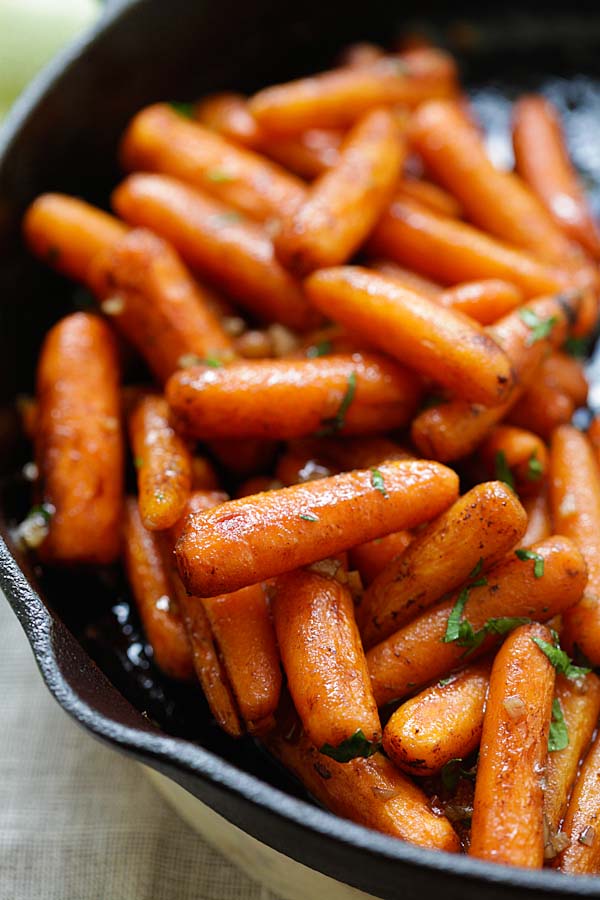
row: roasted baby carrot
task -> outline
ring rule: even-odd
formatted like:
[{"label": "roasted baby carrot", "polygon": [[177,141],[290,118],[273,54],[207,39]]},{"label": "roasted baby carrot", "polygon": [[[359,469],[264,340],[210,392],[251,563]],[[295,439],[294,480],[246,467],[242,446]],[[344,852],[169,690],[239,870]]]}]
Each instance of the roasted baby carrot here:
[{"label": "roasted baby carrot", "polygon": [[552,514],[555,531],[571,538],[579,547],[586,561],[589,574],[586,590],[581,602],[564,616],[562,638],[566,646],[572,650],[576,647],[595,665],[600,664],[600,475],[592,447],[586,436],[571,426],[565,425],[555,430],[551,444],[549,483]]},{"label": "roasted baby carrot", "polygon": [[552,534],[552,525],[547,491],[543,488],[538,494],[523,498],[523,506],[527,514],[527,528],[520,542],[523,547],[528,547],[532,544],[547,538]]},{"label": "roasted baby carrot", "polygon": [[570,396],[563,392],[549,387],[540,379],[536,377],[534,381],[516,402],[507,416],[507,422],[520,429],[526,429],[541,437],[544,441],[549,441],[555,429],[570,422],[576,407]]},{"label": "roasted baby carrot", "polygon": [[125,568],[146,637],[152,648],[154,661],[169,677],[186,680],[193,676],[192,655],[172,584],[162,558],[156,535],[144,528],[135,498],[129,497],[125,504],[123,551]]},{"label": "roasted baby carrot", "polygon": [[404,703],[393,713],[384,730],[383,745],[386,753],[398,768],[418,776],[436,775],[450,760],[467,758],[478,746],[481,736],[491,665],[489,659],[467,667],[463,671],[428,688]]},{"label": "roasted baby carrot", "polygon": [[274,624],[289,691],[308,737],[317,748],[342,762],[354,757],[371,755],[381,739],[381,726],[376,705],[372,694],[366,662],[354,616],[353,602],[349,590],[334,578],[327,578],[309,570],[298,570],[276,578],[272,603]]},{"label": "roasted baby carrot", "polygon": [[411,119],[410,138],[413,145],[437,180],[459,199],[469,219],[480,228],[503,241],[522,248],[548,263],[562,267],[575,257],[581,262],[580,250],[566,238],[538,199],[518,176],[495,168],[487,155],[480,135],[455,102],[442,100],[423,104]]},{"label": "roasted baby carrot", "polygon": [[368,244],[371,254],[384,256],[421,274],[449,285],[467,281],[493,278],[513,282],[527,298],[558,291],[568,286],[569,278],[564,274],[538,260],[535,256],[501,242],[465,222],[439,215],[413,200],[396,199],[384,214],[376,227]]},{"label": "roasted baby carrot", "polygon": [[151,229],[170,241],[188,264],[209,278],[257,316],[303,330],[315,325],[318,319],[305,301],[300,285],[276,261],[271,240],[259,224],[239,219],[240,215],[217,201],[176,180],[163,175],[137,174],[128,177],[113,193],[113,203],[118,213],[131,224]]},{"label": "roasted baby carrot", "polygon": [[424,456],[445,461],[454,460],[471,453],[486,436],[504,417],[537,375],[542,361],[552,347],[560,346],[568,334],[568,326],[576,317],[579,306],[579,294],[573,293],[535,300],[509,314],[489,328],[489,333],[505,351],[511,363],[517,386],[505,404],[490,408],[470,404],[457,400],[434,405],[420,413],[412,423],[412,440]]},{"label": "roasted baby carrot", "polygon": [[405,286],[421,294],[434,299],[442,293],[443,289],[441,285],[418,274],[411,269],[405,268],[394,262],[384,259],[376,259],[369,262],[369,267],[384,275],[395,279]]},{"label": "roasted baby carrot", "polygon": [[131,443],[137,475],[140,513],[144,526],[151,530],[163,530],[173,525],[183,513],[192,485],[192,458],[189,448],[170,425],[168,405],[162,396],[149,394],[142,398],[132,412],[129,422]]},{"label": "roasted baby carrot", "polygon": [[355,546],[350,552],[350,564],[352,569],[356,569],[360,574],[363,586],[367,586],[391,563],[402,555],[412,540],[412,534],[408,531],[401,531]]},{"label": "roasted baby carrot", "polygon": [[266,360],[240,361],[223,368],[192,367],[173,374],[167,385],[166,396],[178,428],[184,433],[201,439],[224,438],[263,438],[282,439],[340,432],[351,434],[385,430],[406,424],[414,413],[420,397],[420,387],[413,374],[383,356],[354,354],[329,356],[311,360]]},{"label": "roasted baby carrot", "polygon": [[434,813],[425,794],[379,752],[368,758],[357,758],[343,764],[322,755],[305,734],[296,716],[288,713],[279,717],[277,730],[265,738],[266,747],[285,767],[289,769],[319,802],[336,814],[384,833],[421,846],[455,852],[460,849],[458,837],[447,819]]},{"label": "roasted baby carrot", "polygon": [[405,553],[386,567],[365,592],[357,611],[357,619],[365,646],[369,647],[387,637],[423,612],[446,593],[460,586],[475,568],[495,563],[521,539],[526,527],[526,515],[515,494],[503,483],[495,481],[478,485],[461,497],[415,538]]},{"label": "roasted baby carrot", "polygon": [[244,95],[233,92],[222,92],[207,96],[194,105],[193,113],[194,119],[206,127],[222,135],[231,141],[244,147],[257,148],[261,144],[262,133],[256,121],[249,111],[247,105],[247,99]]},{"label": "roasted baby carrot", "polygon": [[446,289],[437,295],[435,299],[439,304],[463,313],[483,325],[493,324],[501,318],[523,304],[523,295],[514,284],[500,279],[485,279],[478,281],[466,282]]},{"label": "roasted baby carrot", "polygon": [[352,124],[360,116],[376,107],[400,104],[413,107],[432,97],[452,96],[456,89],[456,68],[451,58],[441,51],[427,49],[412,51],[399,57],[385,57],[369,66],[335,69],[311,77],[264,89],[249,100],[249,110],[262,128],[275,134],[294,134],[310,128],[342,128]]},{"label": "roasted baby carrot", "polygon": [[510,362],[504,352],[477,324],[450,310],[442,309],[429,299],[399,285],[391,279],[363,268],[349,266],[322,270],[309,277],[305,283],[309,299],[322,312],[336,321],[361,333],[367,341],[401,360],[416,371],[453,390],[462,398],[491,405],[500,403],[510,394],[513,384]]},{"label": "roasted baby carrot", "polygon": [[291,215],[283,216],[282,228],[275,238],[275,246],[279,259],[291,270],[302,276],[315,269],[345,263],[364,241],[391,198],[405,154],[405,146],[398,126],[392,114],[383,108],[367,114],[357,122],[342,145],[337,164],[313,183],[304,202]]},{"label": "roasted baby carrot", "polygon": [[243,588],[237,592],[207,599],[202,602],[240,713],[250,733],[258,734],[264,733],[274,726],[274,715],[278,705],[282,678],[278,651],[267,599],[263,586],[258,584]]},{"label": "roasted baby carrot", "polygon": [[403,177],[397,186],[395,197],[399,199],[411,199],[416,201],[435,212],[448,217],[460,218],[462,214],[462,208],[454,196],[437,185],[422,179]]},{"label": "roasted baby carrot", "polygon": [[223,137],[193,121],[180,115],[167,104],[156,104],[140,111],[129,125],[121,145],[121,161],[128,171],[156,172],[176,178],[213,196],[223,203],[258,221],[263,221],[274,216],[293,215],[305,198],[305,186],[296,177],[260,155],[231,143]]},{"label": "roasted baby carrot", "polygon": [[353,469],[365,469],[376,466],[385,461],[415,459],[414,455],[403,445],[387,437],[361,437],[351,438],[321,437],[312,441],[302,442],[299,446],[310,449],[312,455],[341,471],[347,471]]},{"label": "roasted baby carrot", "polygon": [[75,313],[59,321],[46,335],[38,362],[36,395],[38,403],[35,437],[35,457],[38,469],[40,498],[48,512],[47,534],[39,549],[40,555],[48,562],[59,564],[93,563],[104,564],[114,562],[119,552],[123,489],[123,448],[119,386],[119,366],[112,332],[100,318],[86,313]]},{"label": "roasted baby carrot", "polygon": [[550,101],[540,96],[530,95],[521,98],[515,105],[513,115],[513,141],[517,171],[537,196],[560,228],[570,238],[578,242],[594,259],[600,259],[600,229],[589,207],[582,185],[570,159],[562,129],[558,111]]},{"label": "roasted baby carrot", "polygon": [[568,744],[561,749],[549,753],[546,771],[546,788],[544,794],[544,811],[548,827],[554,832],[558,829],[566,813],[570,794],[576,778],[580,762],[588,748],[597,725],[600,712],[600,680],[593,672],[572,679],[562,675],[557,675],[555,693],[560,706],[568,735]]},{"label": "roasted baby carrot", "polygon": [[572,399],[576,407],[586,406],[588,391],[588,384],[583,365],[581,361],[559,351],[554,351],[542,364],[540,371],[540,379],[547,387],[563,392]]},{"label": "roasted baby carrot", "polygon": [[211,309],[210,299],[198,283],[193,279],[168,243],[145,229],[134,229],[97,256],[91,268],[91,280],[104,312],[146,361],[156,378],[162,383],[178,368],[205,360],[211,362],[231,359],[233,355],[232,341]]},{"label": "roasted baby carrot", "polygon": [[38,197],[27,210],[23,224],[24,236],[29,247],[35,255],[63,274],[89,285],[90,266],[97,255],[108,249],[126,233],[127,229],[119,220],[83,201],[65,195],[48,193]]},{"label": "roasted baby carrot", "polygon": [[548,658],[535,643],[534,639],[549,641],[551,637],[548,629],[536,623],[521,626],[508,637],[495,659],[491,673],[476,780],[470,850],[471,856],[513,866],[541,869],[544,859],[543,788],[541,777],[548,755],[548,738],[552,714],[555,672]]},{"label": "roasted baby carrot", "polygon": [[533,545],[526,559],[511,554],[492,568],[476,584],[437,604],[369,651],[367,657],[375,697],[379,706],[407,695],[446,675],[465,664],[465,655],[470,651],[467,661],[483,653],[498,641],[497,635],[518,622],[521,617],[546,620],[572,606],[581,598],[588,577],[583,556],[571,541],[558,535]]},{"label": "roasted baby carrot", "polygon": [[480,447],[478,455],[483,462],[490,476],[494,475],[515,488],[519,496],[538,493],[545,480],[548,466],[548,454],[545,443],[531,431],[507,425],[498,425],[490,434]]},{"label": "roasted baby carrot", "polygon": [[414,527],[438,514],[457,498],[457,478],[454,472],[432,461],[382,463],[376,471],[354,471],[225,503],[217,509],[189,517],[184,531],[177,544],[176,553],[183,579],[190,590],[202,597],[237,589],[314,562],[366,541],[392,532]]},{"label": "roasted baby carrot", "polygon": [[561,872],[570,874],[589,875],[597,875],[600,871],[600,853],[599,824],[600,804],[598,794],[598,786],[600,782],[600,734],[595,739],[584,761],[574,786],[562,827],[562,831],[570,843],[558,857],[556,863]]}]

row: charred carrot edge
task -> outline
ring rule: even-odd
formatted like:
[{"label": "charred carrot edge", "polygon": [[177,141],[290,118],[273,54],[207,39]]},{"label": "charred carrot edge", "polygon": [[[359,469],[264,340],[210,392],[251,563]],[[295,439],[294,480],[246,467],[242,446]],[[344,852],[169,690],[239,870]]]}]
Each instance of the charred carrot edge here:
[{"label": "charred carrot edge", "polygon": [[274,216],[292,215],[305,200],[305,188],[301,180],[264,157],[230,142],[226,138],[179,114],[166,104],[156,104],[140,111],[130,123],[121,144],[121,161],[128,171],[156,172],[176,178],[215,197],[223,203],[258,221],[264,221]]},{"label": "charred carrot edge", "polygon": [[592,672],[579,679],[572,680],[562,675],[557,676],[555,693],[560,706],[568,734],[569,741],[567,746],[549,754],[546,772],[546,788],[544,794],[544,812],[548,826],[553,833],[558,829],[567,811],[568,801],[577,775],[580,762],[591,742],[600,714],[600,679]]},{"label": "charred carrot edge", "polygon": [[135,498],[129,496],[125,504],[123,554],[126,572],[147,639],[152,648],[154,661],[169,677],[185,680],[192,678],[194,671],[192,657],[180,611],[167,570],[164,565],[156,535],[144,528]]},{"label": "charred carrot edge", "polygon": [[132,225],[149,228],[169,241],[189,265],[236,299],[238,303],[260,318],[277,321],[292,328],[306,330],[318,324],[319,318],[308,306],[299,284],[274,259],[272,242],[259,224],[241,219],[240,215],[218,201],[170,177],[151,174],[136,174],[128,177],[113,193],[112,202],[118,213]]},{"label": "charred carrot edge", "polygon": [[258,583],[233,593],[204,600],[203,604],[229,680],[240,713],[249,731],[254,734],[263,734],[275,725],[274,715],[278,705],[282,680],[278,650],[264,587]]},{"label": "charred carrot edge", "polygon": [[321,312],[338,322],[359,332],[369,342],[399,359],[419,373],[427,376],[468,400],[495,405],[508,397],[513,387],[513,381],[510,363],[503,350],[476,323],[448,309],[441,308],[433,301],[399,285],[394,280],[360,267],[348,266],[317,271],[304,282],[309,299]]},{"label": "charred carrot edge", "polygon": [[600,871],[600,841],[598,837],[599,824],[598,819],[600,807],[598,800],[598,785],[600,781],[600,736],[598,734],[586,756],[574,786],[561,830],[570,842],[556,860],[556,864],[560,871],[570,874],[597,875]]},{"label": "charred carrot edge", "polygon": [[163,397],[149,394],[140,400],[130,418],[129,425],[134,461],[137,473],[140,515],[144,526],[150,530],[159,531],[171,527],[182,515],[191,490],[192,480],[192,460],[190,450],[170,425],[168,405]]},{"label": "charred carrot edge", "polygon": [[46,335],[38,362],[37,377],[37,409],[35,439],[35,455],[39,476],[38,487],[41,499],[51,510],[47,536],[39,548],[40,555],[51,564],[105,564],[114,562],[119,553],[123,492],[123,469],[124,461],[119,388],[119,369],[116,349],[111,331],[100,318],[86,313],[75,313],[59,321]]},{"label": "charred carrot edge", "polygon": [[287,712],[278,716],[278,728],[265,739],[266,748],[298,778],[315,798],[334,813],[363,825],[420,846],[457,853],[460,848],[458,837],[447,819],[432,812],[428,798],[413,782],[400,772],[379,752],[368,758],[356,758],[347,763],[340,763],[319,753],[303,731],[294,713]]},{"label": "charred carrot edge", "polygon": [[288,439],[323,433],[357,434],[383,431],[406,424],[414,413],[420,397],[420,387],[416,378],[401,366],[381,356],[350,354],[330,356],[312,360],[266,360],[240,361],[223,368],[191,367],[174,374],[167,383],[166,396],[178,429],[183,433],[203,439],[226,438],[257,438]]},{"label": "charred carrot edge", "polygon": [[[536,556],[524,560],[512,554],[487,572],[480,585],[470,587],[435,605],[398,631],[368,651],[367,658],[376,700],[380,706],[420,689],[466,664],[492,647],[499,640],[489,622],[493,620],[525,617],[544,621],[572,606],[581,598],[587,577],[584,559],[573,543],[564,537],[555,536],[534,545],[530,550]],[[462,638],[459,629],[460,620],[469,624],[463,628],[469,635]],[[477,638],[470,638],[471,630],[475,636],[480,629],[487,629]],[[534,574],[536,560],[538,575]],[[454,609],[454,618],[449,620]]]},{"label": "charred carrot edge", "polygon": [[544,483],[548,466],[548,454],[546,446],[539,436],[528,430],[507,425],[498,425],[490,434],[480,447],[479,454],[487,469],[488,473],[509,481],[520,497],[529,494],[538,494]]},{"label": "charred carrot edge", "polygon": [[345,263],[364,241],[391,198],[406,151],[401,134],[392,114],[383,108],[371,112],[362,117],[350,132],[342,145],[337,164],[313,183],[304,202],[289,216],[284,216],[281,230],[275,237],[276,251],[282,263],[298,275],[304,275],[315,269]]},{"label": "charred carrot edge", "polygon": [[[191,591],[201,596],[209,596],[237,589],[314,562],[384,534],[413,527],[432,518],[444,509],[456,498],[458,485],[455,473],[435,462],[382,462],[376,472],[358,470],[229,502],[212,511],[191,516],[177,544],[176,552],[182,578]],[[254,525],[257,521],[264,523],[259,532]]]},{"label": "charred carrot edge", "polygon": [[552,534],[552,526],[548,496],[547,491],[543,488],[538,494],[523,498],[523,505],[528,517],[527,528],[520,542],[523,547],[528,547],[532,544],[547,538]]},{"label": "charred carrot edge", "polygon": [[491,661],[487,660],[468,667],[455,676],[429,687],[400,706],[389,719],[384,731],[383,746],[385,751],[395,765],[407,772],[417,776],[428,776],[438,773],[450,760],[467,758],[478,746],[481,736],[491,665]]},{"label": "charred carrot edge", "polygon": [[550,465],[550,501],[555,531],[575,541],[585,558],[589,573],[585,594],[581,602],[564,616],[562,638],[570,649],[579,648],[594,665],[600,664],[600,475],[591,445],[585,436],[572,426],[564,425],[555,431],[551,442]]},{"label": "charred carrot edge", "polygon": [[365,587],[371,584],[378,575],[389,565],[400,557],[412,541],[412,534],[408,531],[401,531],[355,546],[350,552],[350,560],[351,568],[357,570],[361,577],[362,583]]},{"label": "charred carrot edge", "polygon": [[[340,750],[359,733],[365,747],[357,750],[357,755],[368,755],[380,742],[382,733],[377,708],[372,694],[366,662],[354,616],[353,602],[349,590],[338,581],[307,570],[298,570],[279,577],[275,582],[272,606],[275,629],[289,691],[310,740],[320,749],[326,747]],[[331,691],[331,684],[335,684],[335,692]]]},{"label": "charred carrot edge", "polygon": [[117,219],[83,201],[61,194],[48,193],[38,197],[27,210],[23,222],[24,237],[29,247],[36,256],[63,274],[90,286],[89,279],[90,266],[97,255],[109,248],[126,233],[127,227]]},{"label": "charred carrot edge", "polygon": [[385,568],[365,592],[357,611],[357,619],[364,643],[368,647],[384,639],[424,611],[446,593],[460,586],[474,569],[484,563],[488,566],[497,561],[517,543],[525,531],[527,522],[525,513],[517,498],[508,486],[497,481],[478,485],[460,498],[416,537],[403,555]]},{"label": "charred carrot edge", "polygon": [[515,104],[513,115],[513,142],[517,170],[544,205],[549,214],[568,237],[582,245],[595,259],[600,259],[600,229],[589,208],[582,185],[570,159],[562,130],[558,111],[551,102],[540,96],[531,95],[522,98]]},{"label": "charred carrot edge", "polygon": [[546,764],[548,752],[548,737],[552,713],[555,672],[548,658],[534,643],[533,638],[551,641],[550,630],[539,624],[528,624],[516,629],[507,639],[495,659],[491,673],[475,787],[471,842],[469,852],[471,856],[513,866],[541,869],[544,859],[543,790],[540,775]]}]

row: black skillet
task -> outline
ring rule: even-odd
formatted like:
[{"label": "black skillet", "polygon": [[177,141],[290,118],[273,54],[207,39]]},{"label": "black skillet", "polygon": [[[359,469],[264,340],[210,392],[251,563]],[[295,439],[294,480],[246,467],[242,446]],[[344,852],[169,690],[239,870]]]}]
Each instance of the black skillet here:
[{"label": "black skillet", "polygon": [[190,99],[218,89],[252,89],[326,67],[343,44],[356,40],[388,41],[415,21],[425,25],[434,37],[458,53],[467,85],[493,138],[492,153],[506,160],[507,99],[526,89],[544,88],[558,103],[565,115],[572,152],[589,186],[595,206],[600,208],[600,10],[595,3],[528,5],[512,2],[486,7],[480,3],[406,3],[303,0],[297,5],[276,0],[124,0],[114,5],[94,32],[51,66],[21,100],[0,137],[0,459],[2,530],[7,543],[0,540],[0,584],[27,634],[44,679],[61,706],[94,735],[171,778],[236,825],[288,856],[364,891],[388,900],[436,894],[450,900],[600,896],[600,880],[567,878],[547,871],[535,873],[491,866],[469,859],[422,850],[336,818],[314,805],[288,775],[272,765],[249,741],[231,742],[216,729],[197,690],[173,685],[154,669],[119,574],[109,571],[86,576],[41,573],[10,541],[10,526],[27,510],[27,489],[19,473],[29,456],[11,410],[16,394],[31,391],[34,365],[42,336],[52,322],[87,298],[26,255],[18,232],[23,208],[40,192],[59,189],[104,204],[117,177],[114,147],[127,119],[142,105],[158,99]]}]

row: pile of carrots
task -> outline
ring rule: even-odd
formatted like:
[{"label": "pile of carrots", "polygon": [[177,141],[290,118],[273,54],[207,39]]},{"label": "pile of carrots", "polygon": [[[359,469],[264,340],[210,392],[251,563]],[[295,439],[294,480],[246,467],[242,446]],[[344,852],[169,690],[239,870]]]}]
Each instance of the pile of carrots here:
[{"label": "pile of carrots", "polygon": [[[494,168],[450,55],[422,44],[389,54],[371,44],[348,48],[336,69],[246,96],[219,93],[192,105],[159,103],[137,113],[123,136],[119,156],[127,175],[112,194],[112,214],[65,195],[46,194],[33,201],[24,218],[24,238],[36,257],[92,291],[99,308],[66,316],[51,328],[40,351],[36,398],[24,406],[24,422],[35,446],[34,508],[17,532],[47,566],[97,566],[122,560],[156,664],[172,679],[198,679],[216,720],[234,738],[249,732],[295,774],[317,800],[340,815],[415,844],[531,869],[547,864],[569,873],[600,873],[600,680],[590,669],[600,664],[600,419],[585,434],[569,423],[588,392],[583,367],[565,348],[593,333],[598,319],[600,234],[568,155],[557,113],[542,96],[525,96],[514,106],[515,173]],[[147,377],[124,386],[123,375],[141,357]],[[137,481],[137,496],[124,496],[127,465]]]}]

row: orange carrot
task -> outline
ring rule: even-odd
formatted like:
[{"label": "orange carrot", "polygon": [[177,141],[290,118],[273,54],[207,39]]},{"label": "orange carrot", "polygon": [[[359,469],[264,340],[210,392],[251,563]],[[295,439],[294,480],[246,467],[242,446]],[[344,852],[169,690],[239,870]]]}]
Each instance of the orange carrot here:
[{"label": "orange carrot", "polygon": [[523,498],[523,505],[528,517],[527,529],[520,542],[523,547],[528,547],[537,542],[548,538],[552,533],[552,525],[548,498],[546,490],[541,490],[538,494]]},{"label": "orange carrot", "polygon": [[460,218],[462,214],[462,208],[454,196],[433,183],[421,179],[405,177],[398,183],[396,195],[398,199],[407,199],[416,201],[435,212],[448,217]]},{"label": "orange carrot", "polygon": [[192,458],[191,472],[192,484],[192,490],[197,490],[216,491],[219,487],[219,482],[217,474],[213,466],[209,460],[202,456],[194,455]]},{"label": "orange carrot", "polygon": [[440,308],[430,299],[402,287],[392,280],[363,268],[349,266],[318,271],[305,282],[309,299],[322,312],[343,325],[356,329],[372,344],[396,357],[418,372],[455,391],[465,399],[495,405],[508,397],[512,388],[512,371],[506,355],[477,324],[452,311]]},{"label": "orange carrot", "polygon": [[245,147],[256,148],[260,146],[262,135],[261,131],[247,107],[247,99],[243,95],[232,92],[223,92],[209,95],[194,105],[193,115],[196,120],[206,127],[222,135],[235,143]]},{"label": "orange carrot", "polygon": [[377,259],[370,262],[369,266],[382,274],[398,281],[406,287],[415,291],[432,299],[436,299],[442,293],[443,289],[439,284],[426,278],[410,269],[404,268],[398,264],[385,259]]},{"label": "orange carrot", "polygon": [[479,454],[490,476],[495,475],[514,486],[519,496],[538,493],[545,480],[548,466],[548,454],[544,442],[535,434],[527,430],[506,425],[500,425],[494,429],[480,447]]},{"label": "orange carrot", "polygon": [[360,470],[232,501],[222,505],[216,510],[191,516],[177,544],[176,551],[182,577],[191,591],[201,596],[209,596],[237,589],[314,562],[376,537],[415,526],[434,517],[455,499],[457,492],[457,478],[454,472],[435,462],[382,462],[377,472]]},{"label": "orange carrot", "polygon": [[486,279],[478,281],[466,282],[446,289],[435,298],[439,304],[463,313],[483,325],[493,324],[523,303],[523,295],[516,286],[509,282],[498,279]]},{"label": "orange carrot", "polygon": [[569,841],[568,845],[556,860],[558,867],[563,873],[583,875],[597,875],[600,871],[600,842],[598,835],[600,824],[598,820],[600,809],[598,786],[600,782],[600,734],[595,739],[586,757],[574,786],[562,827],[562,831]]},{"label": "orange carrot", "polygon": [[544,859],[543,788],[540,776],[545,767],[548,753],[548,738],[551,719],[555,673],[547,657],[534,643],[534,638],[549,641],[551,636],[548,629],[538,624],[528,624],[517,629],[508,638],[495,659],[491,674],[476,780],[470,850],[469,855],[508,865],[541,869]]},{"label": "orange carrot", "polygon": [[358,67],[369,66],[376,62],[385,56],[385,52],[379,45],[368,42],[359,42],[346,46],[340,55],[339,60],[340,65],[352,67]]},{"label": "orange carrot", "polygon": [[520,429],[528,429],[535,434],[539,435],[543,440],[549,441],[555,429],[570,422],[575,410],[575,405],[570,397],[561,391],[550,388],[542,381],[536,378],[511,409],[507,419],[510,424]]},{"label": "orange carrot", "polygon": [[543,362],[540,368],[539,381],[553,391],[559,391],[570,397],[576,407],[585,406],[587,402],[588,388],[587,380],[582,362],[562,352],[555,350]]},{"label": "orange carrot", "polygon": [[296,135],[281,136],[269,134],[263,136],[261,147],[263,154],[288,169],[293,173],[309,180],[316,178],[338,163],[340,154],[340,147],[344,138],[344,132],[337,129],[321,129],[313,128]]},{"label": "orange carrot", "polygon": [[350,552],[351,567],[360,573],[362,584],[366,586],[372,583],[377,576],[390,564],[398,559],[404,552],[413,539],[410,531],[401,531],[355,546]]}]

